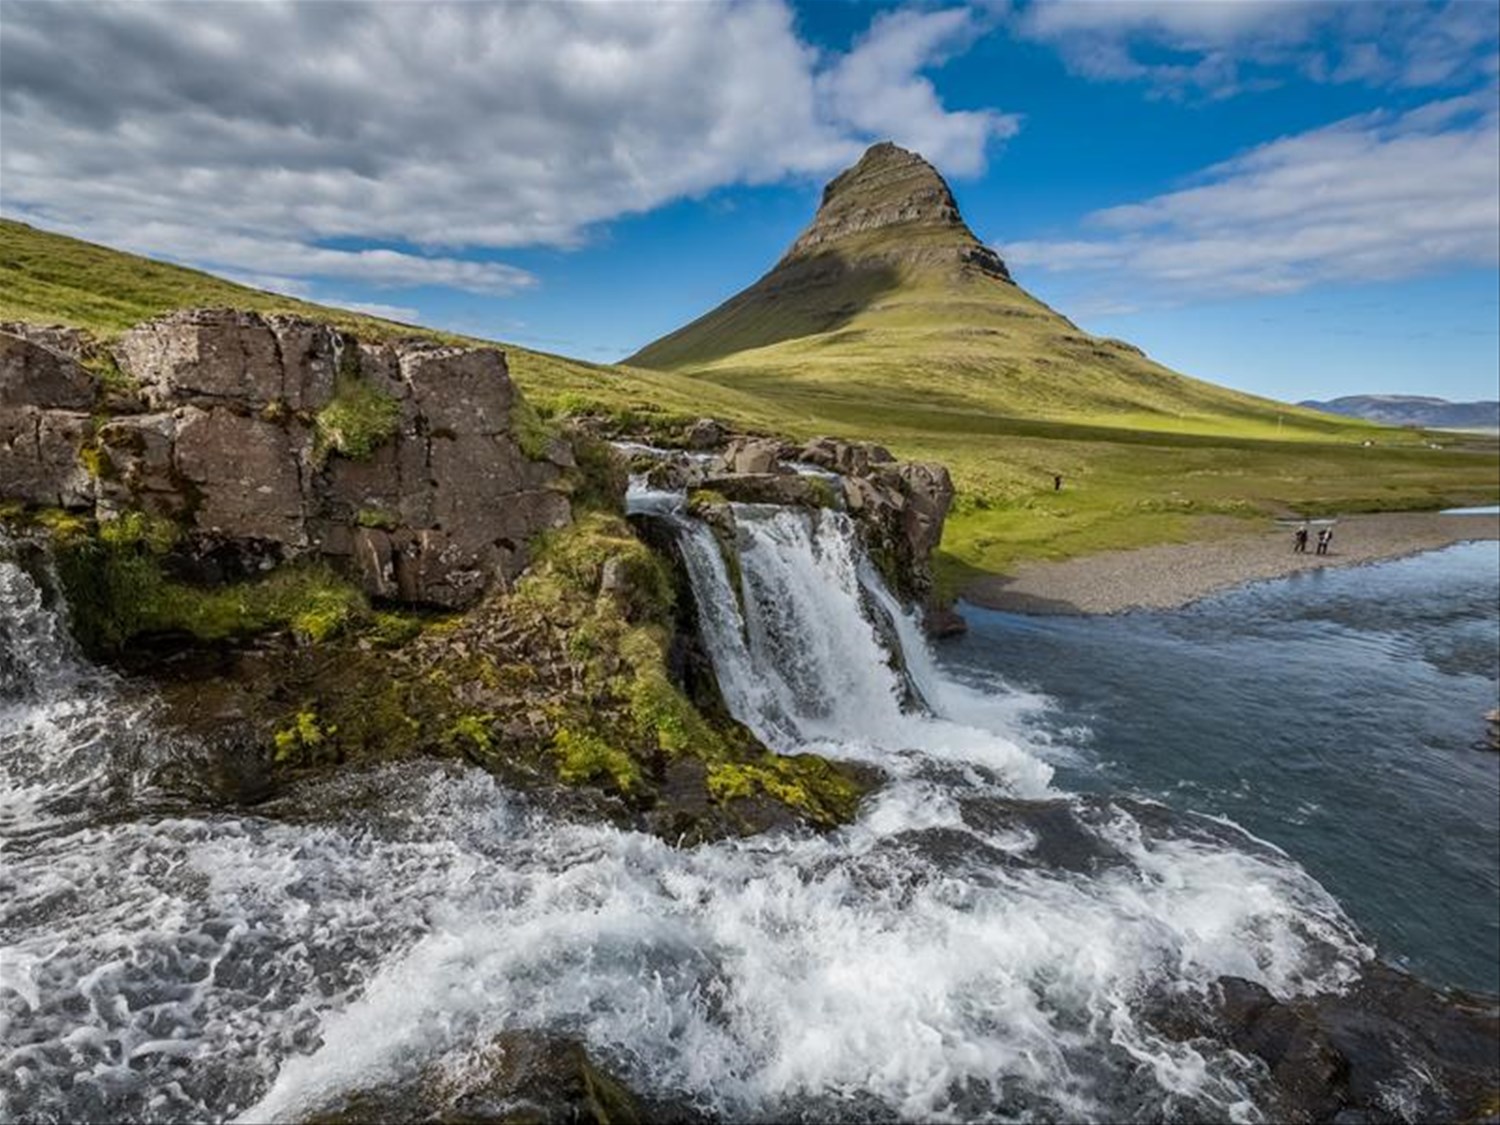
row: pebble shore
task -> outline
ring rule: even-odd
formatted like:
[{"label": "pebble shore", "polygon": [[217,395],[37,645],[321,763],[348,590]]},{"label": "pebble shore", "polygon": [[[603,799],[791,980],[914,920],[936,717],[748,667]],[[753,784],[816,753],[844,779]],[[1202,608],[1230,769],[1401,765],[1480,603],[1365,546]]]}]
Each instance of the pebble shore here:
[{"label": "pebble shore", "polygon": [[1500,515],[1451,515],[1432,512],[1363,513],[1337,519],[1330,554],[1315,555],[1316,523],[1306,555],[1292,552],[1293,523],[1278,524],[1273,529],[1223,526],[1222,533],[1204,541],[1109,552],[1057,562],[1033,562],[1019,565],[1013,574],[980,579],[961,593],[966,601],[982,607],[1020,613],[1107,614],[1130,610],[1175,608],[1230,587],[1322,568],[1357,565],[1401,557],[1465,541],[1500,540]]}]

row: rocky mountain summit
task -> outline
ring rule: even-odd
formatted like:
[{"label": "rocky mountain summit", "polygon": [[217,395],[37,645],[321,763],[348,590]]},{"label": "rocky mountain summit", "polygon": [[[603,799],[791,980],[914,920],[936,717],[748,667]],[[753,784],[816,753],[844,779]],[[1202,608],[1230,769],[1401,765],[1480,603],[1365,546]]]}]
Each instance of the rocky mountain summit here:
[{"label": "rocky mountain summit", "polygon": [[948,261],[1009,282],[1010,275],[999,255],[982,243],[967,226],[949,187],[935,168],[919,155],[886,141],[870,148],[859,161],[827,184],[817,214],[777,265],[780,270],[827,253],[844,252],[856,257],[893,261]]}]

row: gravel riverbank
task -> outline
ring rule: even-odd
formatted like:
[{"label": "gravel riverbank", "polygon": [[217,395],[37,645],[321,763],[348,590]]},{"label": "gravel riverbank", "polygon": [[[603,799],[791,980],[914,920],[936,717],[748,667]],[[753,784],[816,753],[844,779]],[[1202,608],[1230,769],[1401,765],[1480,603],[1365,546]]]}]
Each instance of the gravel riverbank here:
[{"label": "gravel riverbank", "polygon": [[1293,523],[1249,530],[1226,523],[1220,536],[1204,541],[1111,552],[1056,562],[1030,562],[1017,567],[1012,575],[980,579],[961,592],[965,600],[987,608],[1026,613],[1114,613],[1137,608],[1176,608],[1228,587],[1322,568],[1355,565],[1404,556],[1465,541],[1500,539],[1500,515],[1450,515],[1432,512],[1362,513],[1338,519],[1329,555],[1313,554],[1317,524],[1306,554],[1292,553]]}]

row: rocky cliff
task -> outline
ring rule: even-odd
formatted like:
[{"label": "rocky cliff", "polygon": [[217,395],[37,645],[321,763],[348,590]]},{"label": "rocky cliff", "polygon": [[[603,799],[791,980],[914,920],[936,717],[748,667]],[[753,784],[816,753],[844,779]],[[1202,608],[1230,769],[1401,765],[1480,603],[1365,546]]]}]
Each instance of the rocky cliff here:
[{"label": "rocky cliff", "polygon": [[869,148],[859,161],[827,184],[813,222],[802,232],[776,267],[781,270],[831,252],[854,258],[899,263],[906,261],[945,261],[1005,281],[1012,280],[1002,259],[975,236],[963,218],[949,187],[935,168],[919,155],[886,141]]},{"label": "rocky cliff", "polygon": [[568,524],[571,512],[561,475],[574,461],[568,444],[544,433],[517,394],[499,350],[440,346],[420,340],[372,346],[312,320],[229,310],[187,310],[150,321],[125,332],[108,355],[71,329],[5,325],[0,340],[0,498],[113,518],[132,511],[168,520],[184,531],[184,550],[210,578],[232,578],[298,558],[325,558],[353,576],[370,596],[449,607],[471,605],[489,584],[513,580],[525,564],[528,540],[539,531]]}]

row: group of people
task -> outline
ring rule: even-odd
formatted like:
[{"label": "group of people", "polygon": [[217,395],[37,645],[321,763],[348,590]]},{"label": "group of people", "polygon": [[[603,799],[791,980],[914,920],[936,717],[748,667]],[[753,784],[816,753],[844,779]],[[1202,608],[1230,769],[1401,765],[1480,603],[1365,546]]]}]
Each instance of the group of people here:
[{"label": "group of people", "polygon": [[[1333,529],[1331,525],[1325,525],[1318,530],[1316,541],[1315,553],[1319,555],[1327,555],[1333,534]],[[1294,535],[1294,553],[1306,553],[1310,535],[1309,525],[1305,523],[1298,527]]]}]

